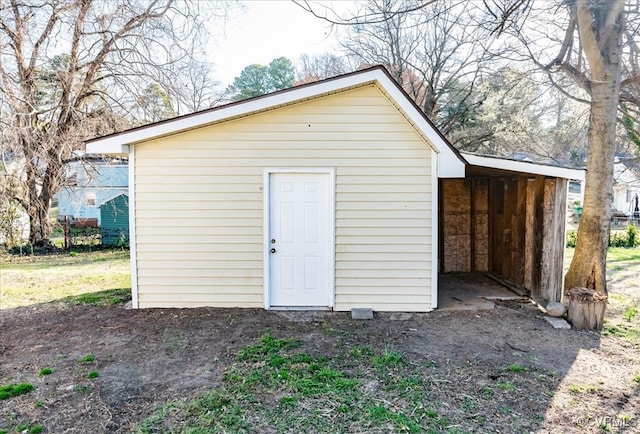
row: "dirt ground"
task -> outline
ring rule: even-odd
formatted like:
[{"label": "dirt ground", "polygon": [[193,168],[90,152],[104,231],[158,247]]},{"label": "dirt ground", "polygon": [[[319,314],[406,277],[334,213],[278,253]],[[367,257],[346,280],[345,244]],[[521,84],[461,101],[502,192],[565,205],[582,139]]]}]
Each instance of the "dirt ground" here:
[{"label": "dirt ground", "polygon": [[[21,422],[37,421],[50,433],[129,433],[157,407],[170,401],[189,400],[219,385],[236,352],[264,334],[301,339],[307,352],[331,356],[337,347],[365,344],[377,349],[392,348],[411,360],[431,363],[433,378],[441,384],[429,399],[459,432],[538,432],[561,433],[602,432],[602,426],[612,432],[640,432],[640,386],[634,378],[640,371],[640,350],[620,338],[575,330],[555,330],[542,319],[540,311],[530,304],[510,302],[490,310],[436,312],[412,315],[409,320],[395,321],[382,312],[369,321],[353,321],[348,313],[290,314],[251,309],[125,310],[122,306],[98,307],[55,304],[0,310],[0,384],[27,382],[35,384],[36,391],[0,402],[0,430],[10,431]],[[515,390],[481,401],[483,391],[504,381],[515,385]],[[470,413],[463,411],[466,401],[483,402]],[[509,372],[504,369],[514,363],[526,368],[520,373]],[[90,364],[77,361],[90,353],[96,357]],[[52,368],[52,375],[37,375],[44,366]],[[99,378],[86,378],[91,369],[99,372]]]}]

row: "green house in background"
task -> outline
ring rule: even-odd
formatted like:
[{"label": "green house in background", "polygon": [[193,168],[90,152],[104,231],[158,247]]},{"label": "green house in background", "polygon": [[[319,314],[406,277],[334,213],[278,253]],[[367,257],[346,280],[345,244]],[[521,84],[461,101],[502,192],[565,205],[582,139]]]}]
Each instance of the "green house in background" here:
[{"label": "green house in background", "polygon": [[125,194],[121,194],[107,201],[100,206],[101,226],[101,242],[103,246],[129,245],[129,213],[128,196]]}]

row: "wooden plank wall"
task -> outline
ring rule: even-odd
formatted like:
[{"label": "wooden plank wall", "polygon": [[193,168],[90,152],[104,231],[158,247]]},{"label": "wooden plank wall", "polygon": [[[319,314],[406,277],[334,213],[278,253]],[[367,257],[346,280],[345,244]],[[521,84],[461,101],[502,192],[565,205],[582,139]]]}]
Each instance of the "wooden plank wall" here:
[{"label": "wooden plank wall", "polygon": [[543,241],[543,248],[541,258],[540,294],[547,301],[561,301],[563,290],[563,264],[565,244],[565,233],[567,198],[567,179],[545,179],[544,184]]},{"label": "wooden plank wall", "polygon": [[525,277],[526,241],[526,209],[527,187],[527,178],[523,176],[519,176],[516,182],[516,207],[513,225],[514,231],[512,239],[515,245],[518,246],[517,253],[514,257],[513,265],[514,267],[514,279],[520,287],[524,287],[525,283]]},{"label": "wooden plank wall", "polygon": [[490,199],[492,244],[491,249],[494,255],[491,272],[499,276],[518,287],[528,289],[535,296],[542,296],[540,289],[540,284],[542,277],[542,253],[544,249],[544,206],[545,178],[541,177],[512,176],[491,178],[492,194]]},{"label": "wooden plank wall", "polygon": [[561,301],[562,287],[567,180],[551,178],[547,179],[542,176],[504,176],[468,178],[464,180],[441,180],[441,234],[442,238],[440,272],[491,272],[519,287],[530,290],[533,295],[551,301]]},{"label": "wooden plank wall", "polygon": [[526,207],[522,208],[526,197],[526,189],[521,189],[522,181],[517,177],[500,177],[491,179],[492,186],[490,200],[490,229],[493,242],[491,248],[493,256],[492,267],[490,271],[519,287],[524,287],[524,272],[523,268],[525,255],[525,244],[519,241],[525,233],[524,226]]},{"label": "wooden plank wall", "polygon": [[489,270],[489,250],[488,179],[468,179],[442,180],[441,185],[440,203],[441,235],[442,239],[440,261],[440,272],[485,272]]},{"label": "wooden plank wall", "polygon": [[491,261],[489,271],[496,273],[504,277],[503,265],[506,254],[504,250],[505,240],[504,196],[505,186],[504,179],[492,178],[490,182],[489,207],[489,225],[490,241]]},{"label": "wooden plank wall", "polygon": [[475,178],[471,180],[472,207],[471,212],[472,251],[472,272],[487,272],[489,268],[490,253],[489,246],[489,203],[488,199],[489,193],[489,184],[487,179],[479,179]]},{"label": "wooden plank wall", "polygon": [[527,179],[526,193],[525,220],[525,239],[524,243],[525,247],[524,268],[524,288],[530,290],[532,295],[537,297],[541,296],[539,289],[540,289],[541,262],[543,233],[540,229],[542,223],[543,215],[544,177],[538,176],[536,177]]},{"label": "wooden plank wall", "polygon": [[471,190],[469,181],[463,179],[443,180],[441,197],[442,211],[442,223],[443,251],[441,265],[441,272],[471,272]]}]

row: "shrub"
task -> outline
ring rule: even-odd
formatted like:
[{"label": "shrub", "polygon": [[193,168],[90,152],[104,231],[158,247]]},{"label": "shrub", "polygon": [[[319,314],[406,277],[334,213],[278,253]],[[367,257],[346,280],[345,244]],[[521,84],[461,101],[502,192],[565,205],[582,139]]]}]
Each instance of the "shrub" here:
[{"label": "shrub", "polygon": [[610,247],[628,247],[632,248],[640,245],[640,234],[635,226],[630,224],[627,228],[627,232],[615,232],[610,235],[609,244]]},{"label": "shrub", "polygon": [[[628,225],[627,232],[610,232],[608,247],[635,247],[640,246],[640,233],[634,225]],[[572,230],[567,232],[566,243],[566,247],[576,248],[577,232]]]},{"label": "shrub", "polygon": [[610,234],[609,241],[609,247],[626,247],[628,242],[626,233],[616,232],[615,232]]},{"label": "shrub", "polygon": [[628,224],[627,235],[627,247],[636,247],[640,245],[640,235],[637,229],[634,225],[630,224],[629,226]]}]

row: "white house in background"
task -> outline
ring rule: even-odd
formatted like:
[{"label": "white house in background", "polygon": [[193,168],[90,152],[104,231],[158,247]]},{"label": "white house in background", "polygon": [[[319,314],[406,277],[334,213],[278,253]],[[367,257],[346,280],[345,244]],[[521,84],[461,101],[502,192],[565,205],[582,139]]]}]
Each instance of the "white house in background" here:
[{"label": "white house in background", "polygon": [[88,227],[100,227],[100,205],[122,194],[128,194],[128,164],[126,160],[116,159],[104,159],[96,161],[77,161],[69,164],[67,170],[67,183],[57,195],[59,211],[59,220],[63,220],[67,215],[75,226]]},{"label": "white house in background", "polygon": [[628,216],[634,218],[638,217],[633,215],[636,207],[640,207],[640,168],[636,160],[634,165],[630,164],[630,161],[616,157],[614,165],[614,187],[613,210],[615,214]]},{"label": "white house in background", "polygon": [[429,311],[438,306],[438,272],[491,272],[550,301],[561,298],[567,179],[584,179],[584,171],[458,153],[382,67],[376,67],[207,110],[87,141],[87,152],[129,156],[129,197],[132,295],[133,307],[263,307],[269,309],[330,309],[342,311],[360,307],[383,311]]}]

